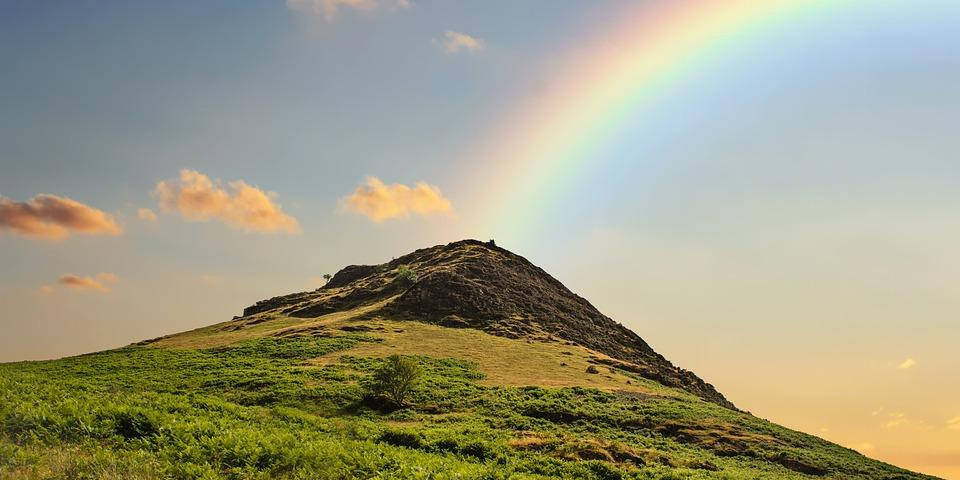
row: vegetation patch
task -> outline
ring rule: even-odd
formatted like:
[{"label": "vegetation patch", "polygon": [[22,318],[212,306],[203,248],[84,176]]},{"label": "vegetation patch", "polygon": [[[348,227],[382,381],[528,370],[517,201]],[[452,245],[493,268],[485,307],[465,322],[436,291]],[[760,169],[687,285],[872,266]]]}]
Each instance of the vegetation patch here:
[{"label": "vegetation patch", "polygon": [[[446,356],[408,355],[397,357],[416,366],[416,381],[409,385],[403,400],[385,410],[367,404],[368,387],[391,361],[361,353],[388,341],[377,331],[337,332],[328,337],[301,336],[251,339],[211,348],[173,349],[139,346],[47,362],[25,362],[0,365],[0,478],[231,479],[590,479],[809,479],[811,474],[836,479],[925,478],[869,459],[852,451],[688,395],[664,396],[606,391],[595,388],[491,385],[476,361]],[[335,354],[336,363],[315,362]]]}]

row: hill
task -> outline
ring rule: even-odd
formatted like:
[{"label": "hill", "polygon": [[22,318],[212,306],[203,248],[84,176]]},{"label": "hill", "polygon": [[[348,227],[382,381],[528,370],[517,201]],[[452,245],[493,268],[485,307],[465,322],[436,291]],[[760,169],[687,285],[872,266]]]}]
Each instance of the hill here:
[{"label": "hill", "polygon": [[[708,383],[669,362],[633,332],[610,319],[531,262],[493,244],[469,240],[419,250],[381,265],[345,267],[321,289],[268,299],[252,305],[231,321],[143,342],[120,349],[47,362],[0,364],[0,478],[221,478],[542,479],[782,479],[932,479],[873,460],[844,447],[781,427],[738,410]],[[425,371],[406,409],[388,409],[364,394],[364,383],[391,353],[412,357]]]}]

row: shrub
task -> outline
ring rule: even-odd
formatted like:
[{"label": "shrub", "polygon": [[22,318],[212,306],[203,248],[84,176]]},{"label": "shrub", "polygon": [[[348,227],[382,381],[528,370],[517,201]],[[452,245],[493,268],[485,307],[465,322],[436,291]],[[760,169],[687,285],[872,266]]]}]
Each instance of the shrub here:
[{"label": "shrub", "polygon": [[384,363],[375,371],[369,383],[368,389],[375,395],[384,397],[396,407],[405,407],[408,396],[419,380],[423,372],[422,368],[414,359],[397,355],[391,355],[385,359]]},{"label": "shrub", "polygon": [[421,448],[423,445],[423,439],[421,435],[415,432],[404,430],[395,430],[387,429],[379,436],[379,441],[388,444],[401,447],[414,448]]},{"label": "shrub", "polygon": [[128,411],[124,410],[116,413],[114,417],[114,429],[115,433],[129,440],[145,438],[159,434],[159,428],[155,422],[142,411]]},{"label": "shrub", "polygon": [[414,270],[407,266],[402,266],[398,268],[396,280],[402,284],[407,285],[411,285],[417,282],[418,278],[417,274]]}]

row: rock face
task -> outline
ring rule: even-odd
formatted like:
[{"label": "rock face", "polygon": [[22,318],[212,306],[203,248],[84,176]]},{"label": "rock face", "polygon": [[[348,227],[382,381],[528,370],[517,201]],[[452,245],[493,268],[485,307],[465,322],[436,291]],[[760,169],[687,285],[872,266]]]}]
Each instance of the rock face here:
[{"label": "rock face", "polygon": [[367,266],[348,266],[337,273],[326,286],[316,291],[293,294],[262,301],[244,310],[244,316],[273,312],[299,317],[313,317],[366,305],[379,305],[371,314],[427,321],[451,327],[474,328],[502,336],[543,341],[561,341],[583,346],[616,359],[617,366],[672,387],[678,387],[709,401],[731,408],[736,408],[710,385],[689,371],[678,368],[656,352],[637,334],[602,314],[586,300],[572,292],[547,273],[524,258],[492,244],[473,240],[465,240],[419,250],[381,265]]}]

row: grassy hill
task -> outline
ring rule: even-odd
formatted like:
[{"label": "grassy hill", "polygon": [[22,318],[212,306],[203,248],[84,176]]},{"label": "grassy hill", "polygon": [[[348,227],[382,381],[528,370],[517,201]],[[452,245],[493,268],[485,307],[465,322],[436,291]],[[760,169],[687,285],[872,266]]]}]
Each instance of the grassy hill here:
[{"label": "grassy hill", "polygon": [[[506,254],[477,243],[459,244],[445,261],[425,265],[450,249],[395,261],[370,270],[349,269],[327,289],[268,300],[231,321],[114,350],[52,361],[0,364],[0,478],[381,479],[810,479],[932,479],[876,461],[816,437],[787,429],[737,410],[706,384],[638,346],[620,349],[606,339],[579,339],[546,321],[534,322],[524,306],[501,299],[489,303],[504,310],[466,308],[456,313],[400,309],[397,300],[430,282],[436,271],[449,278],[477,259]],[[365,394],[363,383],[390,353],[411,356],[424,370],[407,408],[388,410]],[[419,308],[438,309],[421,290]],[[474,277],[489,297],[497,291]],[[464,306],[477,300],[461,295]]]}]

